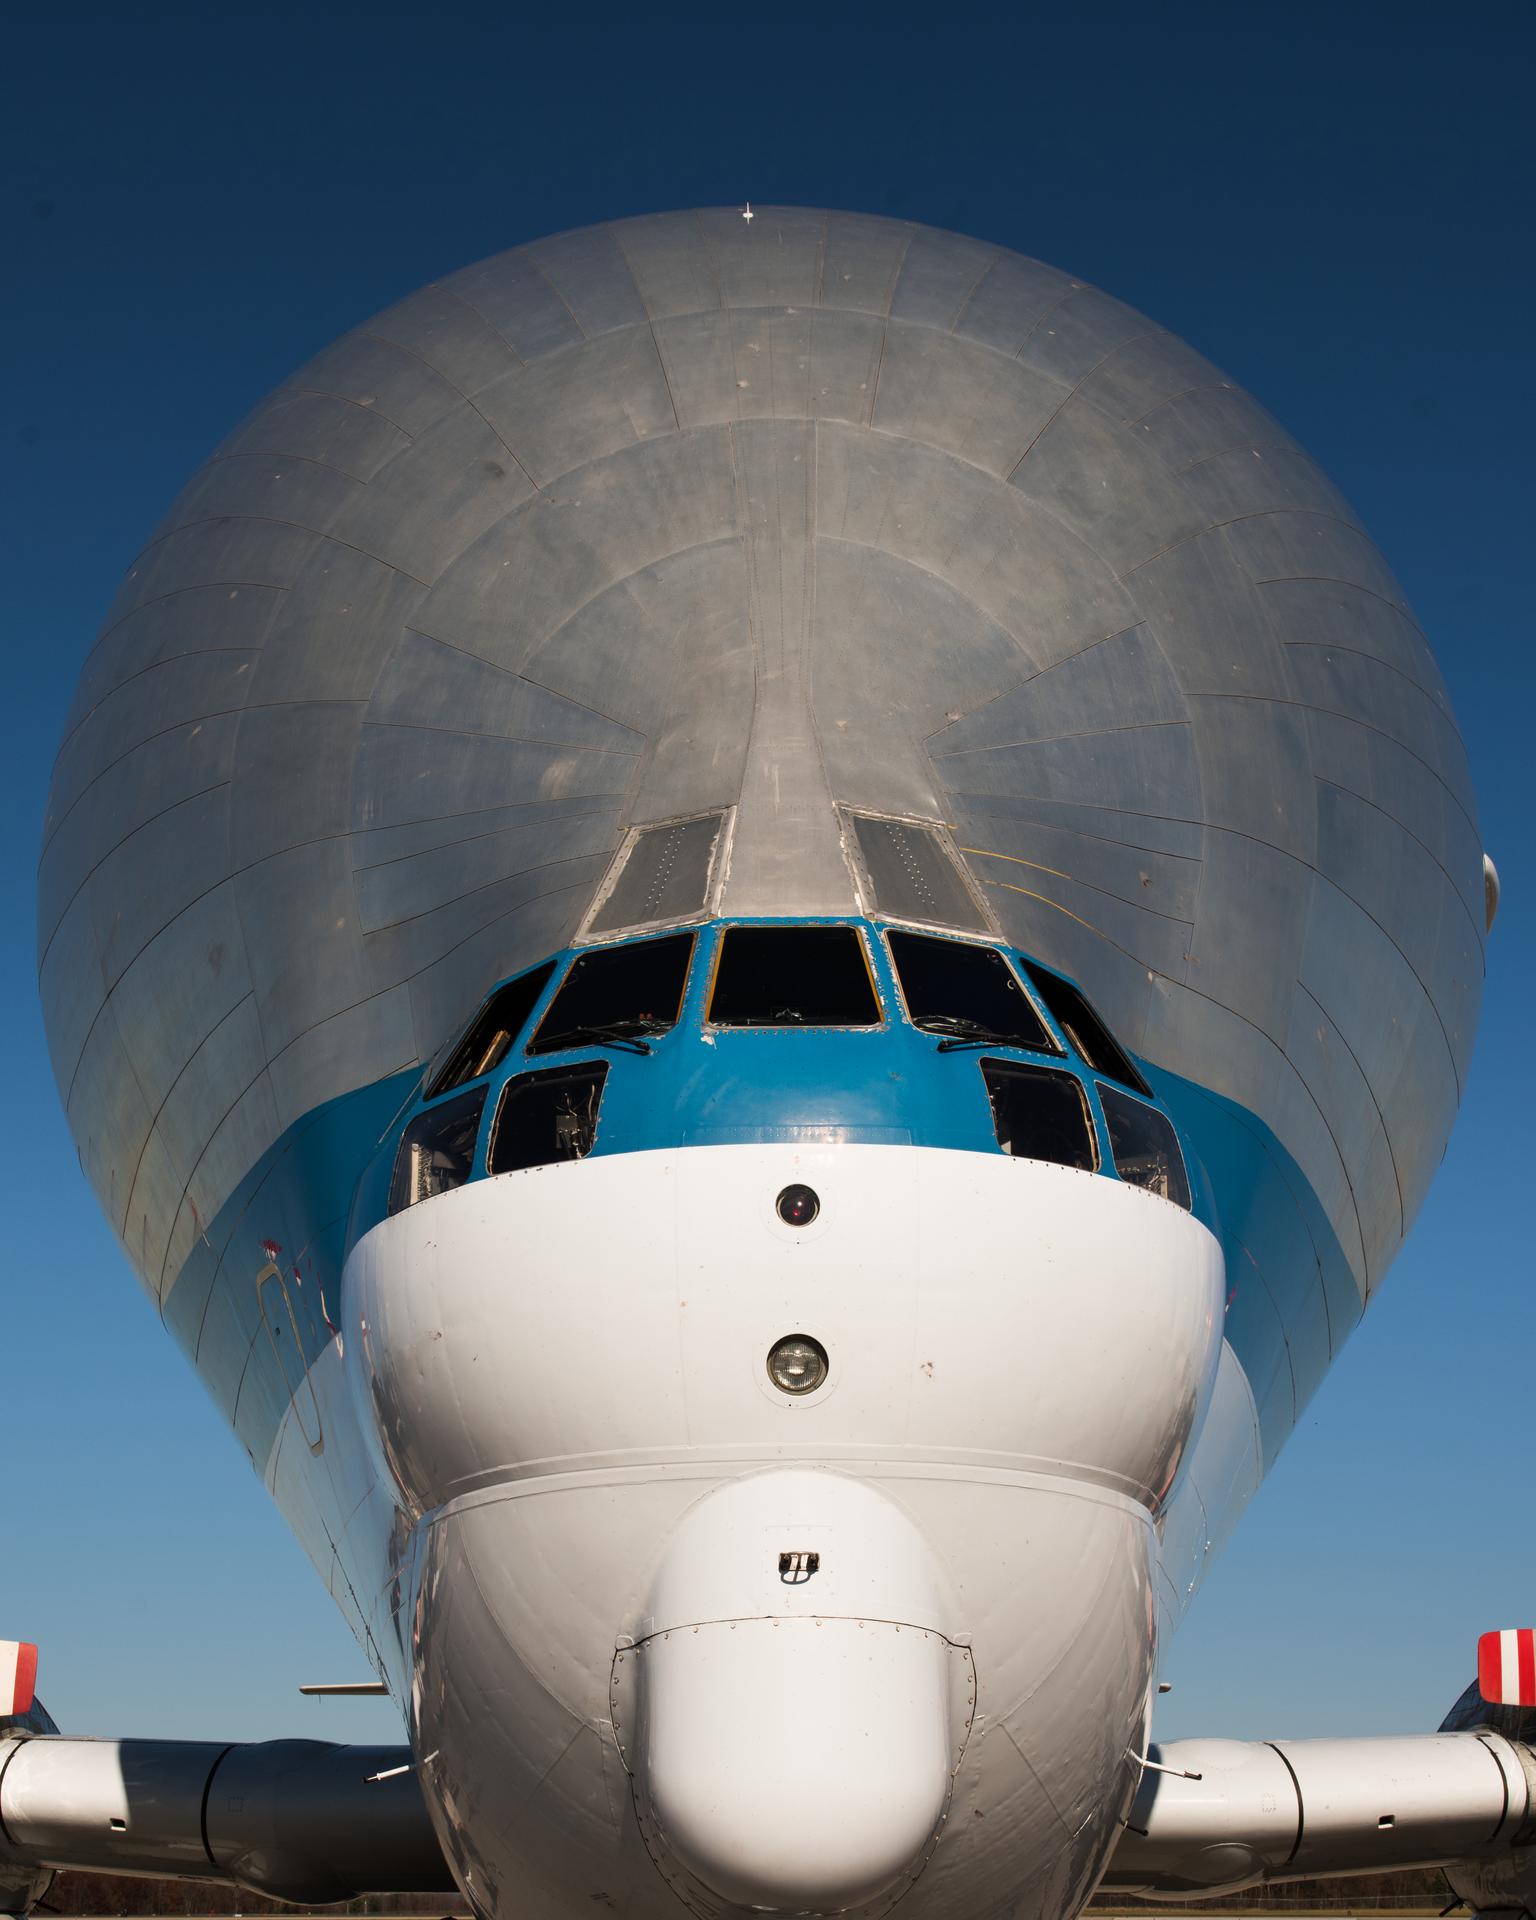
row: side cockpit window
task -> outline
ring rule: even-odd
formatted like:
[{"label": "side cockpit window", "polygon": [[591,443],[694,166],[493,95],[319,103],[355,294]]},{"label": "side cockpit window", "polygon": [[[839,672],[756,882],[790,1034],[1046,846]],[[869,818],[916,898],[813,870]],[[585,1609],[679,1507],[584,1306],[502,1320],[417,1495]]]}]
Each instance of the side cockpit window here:
[{"label": "side cockpit window", "polygon": [[1083,1086],[1072,1074],[1003,1060],[985,1059],[980,1064],[991,1103],[997,1140],[1004,1152],[1016,1158],[1044,1161],[1092,1173],[1098,1165],[1096,1138]]},{"label": "side cockpit window", "polygon": [[869,1027],[881,1024],[881,1012],[866,954],[858,932],[849,926],[731,927],[722,936],[708,1013],[710,1023],[724,1027]]},{"label": "side cockpit window", "polygon": [[549,961],[499,988],[489,999],[430,1088],[427,1098],[434,1098],[496,1069],[527,1021],[554,972],[554,961]]},{"label": "side cockpit window", "polygon": [[1048,1011],[1075,1049],[1092,1069],[1124,1083],[1151,1098],[1151,1090],[1085,997],[1067,981],[1025,960],[1024,969]]},{"label": "side cockpit window", "polygon": [[996,949],[947,938],[892,930],[886,936],[907,1008],[914,1025],[923,1030],[965,1040],[1011,1045],[1053,1053],[1061,1053],[1006,960]]},{"label": "side cockpit window", "polygon": [[691,932],[581,952],[573,962],[527,1048],[530,1053],[548,1052],[591,1042],[632,1041],[644,1052],[643,1036],[667,1031],[676,1025],[681,1009],[694,936]]},{"label": "side cockpit window", "polygon": [[1121,1179],[1154,1192],[1189,1211],[1192,1204],[1186,1168],[1175,1130],[1164,1113],[1099,1082],[1098,1089],[1106,1120],[1113,1159]]},{"label": "side cockpit window", "polygon": [[396,1158],[389,1200],[390,1214],[465,1184],[473,1172],[476,1143],[487,1091],[484,1085],[420,1112],[405,1130]]},{"label": "side cockpit window", "polygon": [[600,1061],[573,1067],[558,1067],[522,1075],[508,1081],[491,1131],[487,1172],[495,1174],[583,1158],[592,1150],[596,1137],[598,1114],[609,1065]]}]

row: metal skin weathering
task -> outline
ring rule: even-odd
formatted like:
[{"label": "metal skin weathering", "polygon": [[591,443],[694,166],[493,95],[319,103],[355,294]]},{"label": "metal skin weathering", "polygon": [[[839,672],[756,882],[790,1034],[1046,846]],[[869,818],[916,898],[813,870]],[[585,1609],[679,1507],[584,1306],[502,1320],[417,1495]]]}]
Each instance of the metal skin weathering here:
[{"label": "metal skin weathering", "polygon": [[1071,1916],[1101,1878],[1144,1774],[1159,1647],[1390,1263],[1441,1156],[1466,1074],[1483,971],[1484,865],[1465,755],[1427,642],[1357,516],[1285,431],[1215,367],[1146,318],[1064,273],[968,238],[855,214],[728,209],[628,220],[524,246],[427,287],[326,349],[254,411],[196,475],[135,562],[85,666],[55,771],[40,871],[40,980],[52,1057],[84,1167],[132,1263],[405,1714],[421,1791],[452,1872],[480,1915],[807,1913]]}]

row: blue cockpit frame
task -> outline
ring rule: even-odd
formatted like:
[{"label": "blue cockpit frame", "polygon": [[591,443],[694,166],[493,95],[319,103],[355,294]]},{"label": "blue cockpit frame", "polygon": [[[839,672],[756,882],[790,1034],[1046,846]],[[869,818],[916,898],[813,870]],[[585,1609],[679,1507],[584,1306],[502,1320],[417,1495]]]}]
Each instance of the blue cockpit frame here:
[{"label": "blue cockpit frame", "polygon": [[[489,1074],[470,1180],[494,1177],[487,1173],[487,1147],[505,1085],[528,1071],[602,1059],[609,1066],[591,1155],[738,1143],[909,1145],[1001,1154],[981,1064],[985,1058],[1027,1062],[1072,1075],[1081,1084],[1097,1143],[1097,1177],[1118,1178],[1097,1082],[1112,1077],[1088,1065],[1033,989],[1021,962],[1039,963],[994,939],[947,933],[939,935],[1003,954],[1058,1051],[991,1041],[941,1049],[939,1036],[911,1023],[884,933],[896,924],[851,915],[820,917],[728,917],[602,944],[618,948],[688,930],[695,940],[677,1024],[645,1035],[645,1049],[585,1042],[528,1053],[528,1046],[577,955],[592,951],[592,943],[564,948],[519,1035]],[[733,926],[850,926],[861,938],[881,1012],[880,1024],[854,1027],[720,1026],[707,1022],[707,1002],[723,936]],[[401,1138],[417,1116],[464,1093],[476,1080],[424,1097],[449,1049],[441,1050],[359,1185],[352,1237],[387,1215],[391,1172]],[[1211,1198],[1196,1160],[1180,1135],[1196,1216],[1212,1225]],[[1158,1112],[1169,1113],[1157,1093],[1155,1068],[1134,1060]],[[1114,1081],[1130,1097],[1143,1098],[1145,1089]]]}]

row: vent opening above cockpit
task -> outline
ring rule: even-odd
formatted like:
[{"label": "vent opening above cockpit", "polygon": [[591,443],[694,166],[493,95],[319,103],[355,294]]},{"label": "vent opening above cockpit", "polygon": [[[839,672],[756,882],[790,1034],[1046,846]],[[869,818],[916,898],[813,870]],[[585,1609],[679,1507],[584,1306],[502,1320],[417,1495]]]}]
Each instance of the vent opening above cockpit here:
[{"label": "vent opening above cockpit", "polygon": [[722,936],[708,1012],[709,1023],[724,1027],[869,1027],[881,1024],[881,1012],[867,956],[859,933],[850,926],[731,926]]},{"label": "vent opening above cockpit", "polygon": [[936,825],[851,812],[844,815],[851,829],[861,891],[871,911],[898,919],[932,923],[980,933],[991,931],[990,922],[945,833]]},{"label": "vent opening above cockpit", "polygon": [[1057,1054],[1061,1052],[1004,957],[996,949],[947,938],[891,929],[886,937],[908,1012],[916,1027],[954,1039],[989,1044],[1006,1044]]},{"label": "vent opening above cockpit", "polygon": [[695,935],[689,932],[617,946],[584,950],[574,959],[526,1051],[538,1054],[591,1042],[629,1041],[631,1050],[647,1051],[643,1036],[664,1032],[676,1025],[681,1009]]},{"label": "vent opening above cockpit", "polygon": [[588,937],[689,919],[706,912],[711,900],[726,816],[721,811],[692,818],[632,829],[614,864],[611,880],[599,898],[583,931]]}]

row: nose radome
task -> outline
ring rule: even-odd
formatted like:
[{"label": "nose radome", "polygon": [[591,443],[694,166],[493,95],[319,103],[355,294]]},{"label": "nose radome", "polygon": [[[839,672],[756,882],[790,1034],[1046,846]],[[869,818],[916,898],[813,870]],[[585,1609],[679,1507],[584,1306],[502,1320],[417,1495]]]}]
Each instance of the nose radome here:
[{"label": "nose radome", "polygon": [[744,1906],[793,1913],[839,1910],[873,1897],[919,1860],[944,1810],[950,1770],[946,1648],[941,1636],[881,1622],[762,1620],[689,1629],[647,1647],[644,1659],[646,1789],[658,1823],[675,1855],[715,1892]]},{"label": "nose radome", "polygon": [[864,1484],[830,1473],[784,1471],[737,1481],[700,1502],[678,1530],[653,1589],[654,1631],[642,1645],[641,1783],[666,1845],[707,1887],[741,1906],[790,1913],[837,1911],[875,1896],[920,1860],[943,1814],[953,1764],[949,1670],[955,1655],[944,1635],[931,1555],[921,1535],[888,1499]]}]

